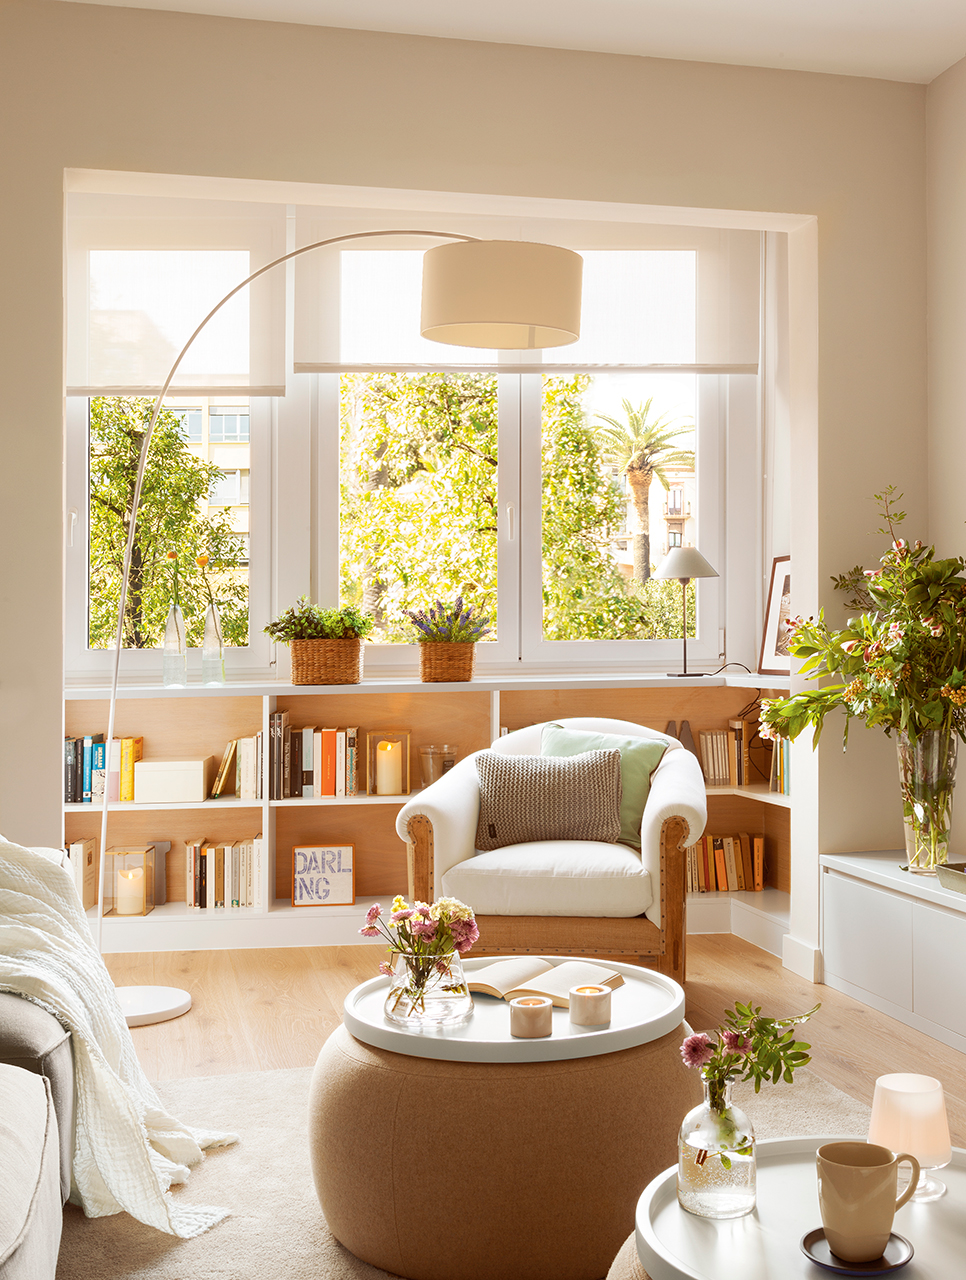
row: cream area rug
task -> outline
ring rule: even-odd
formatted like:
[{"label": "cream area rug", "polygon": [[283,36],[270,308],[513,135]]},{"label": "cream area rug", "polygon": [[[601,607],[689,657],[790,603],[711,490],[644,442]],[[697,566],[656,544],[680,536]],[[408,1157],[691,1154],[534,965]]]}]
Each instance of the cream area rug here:
[{"label": "cream area rug", "polygon": [[[386,1280],[388,1274],[358,1260],[334,1239],[322,1218],[311,1177],[305,1122],[311,1068],[181,1080],[156,1086],[165,1105],[189,1124],[197,1120],[240,1133],[238,1145],[210,1150],[185,1185],[171,1193],[187,1202],[230,1206],[231,1216],[197,1238],[182,1240],[144,1226],[125,1214],[89,1220],[75,1206],[66,1206],[57,1280],[343,1280]],[[734,1102],[748,1113],[760,1138],[814,1134],[866,1136],[870,1109],[803,1070],[792,1085],[765,1086],[757,1097],[749,1085],[735,1086]]]}]

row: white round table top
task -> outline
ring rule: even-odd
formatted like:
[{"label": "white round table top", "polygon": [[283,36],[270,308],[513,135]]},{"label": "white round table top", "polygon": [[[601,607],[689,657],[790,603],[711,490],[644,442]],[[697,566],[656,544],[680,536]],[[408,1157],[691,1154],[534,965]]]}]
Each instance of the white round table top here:
[{"label": "white round table top", "polygon": [[[801,1251],[800,1241],[808,1231],[822,1226],[817,1194],[816,1151],[823,1143],[838,1140],[838,1135],[760,1141],[757,1145],[757,1204],[754,1212],[736,1219],[717,1221],[687,1213],[677,1202],[677,1166],[664,1171],[648,1185],[637,1204],[636,1237],[639,1260],[652,1280],[820,1280],[829,1273],[810,1261]],[[914,1257],[898,1274],[905,1280],[938,1280],[963,1274],[966,1243],[962,1212],[966,1203],[966,1151],[954,1148],[952,1163],[935,1175],[947,1185],[947,1194],[937,1201],[919,1204],[908,1203],[896,1212],[893,1229],[913,1245]],[[854,1142],[855,1135],[843,1135]]]},{"label": "white round table top", "polygon": [[[436,1029],[407,1029],[386,1020],[383,1010],[390,979],[377,976],[350,991],[344,1003],[344,1024],[355,1038],[376,1047],[411,1056],[460,1061],[501,1063],[563,1060],[614,1052],[656,1040],[676,1029],[684,1018],[684,990],[670,977],[641,967],[607,961],[601,966],[621,973],[625,982],[612,993],[612,1018],[605,1027],[577,1027],[570,1022],[568,1009],[554,1007],[552,1035],[538,1039],[522,1039],[509,1036],[509,1002],[474,992],[474,1015],[463,1025]],[[507,956],[463,960],[464,973],[470,973]],[[553,965],[582,957],[538,957]]]}]

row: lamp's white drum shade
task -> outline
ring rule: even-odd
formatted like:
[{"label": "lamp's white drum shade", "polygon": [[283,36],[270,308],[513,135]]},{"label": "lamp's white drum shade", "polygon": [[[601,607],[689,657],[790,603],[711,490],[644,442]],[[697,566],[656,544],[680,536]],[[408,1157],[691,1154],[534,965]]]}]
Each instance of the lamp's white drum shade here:
[{"label": "lamp's white drum shade", "polygon": [[950,1162],[952,1152],[942,1085],[936,1078],[908,1073],[895,1073],[882,1076],[876,1079],[868,1141],[894,1150],[912,1153],[924,1168],[941,1168]]},{"label": "lamp's white drum shade", "polygon": [[495,349],[539,350],[573,343],[579,338],[582,270],[583,260],[576,252],[557,246],[521,241],[485,240],[448,243],[431,248],[424,254],[420,332],[424,338],[453,345]]},{"label": "lamp's white drum shade", "polygon": [[663,579],[667,578],[688,579],[720,576],[695,547],[677,547],[670,550],[654,572],[653,577]]}]

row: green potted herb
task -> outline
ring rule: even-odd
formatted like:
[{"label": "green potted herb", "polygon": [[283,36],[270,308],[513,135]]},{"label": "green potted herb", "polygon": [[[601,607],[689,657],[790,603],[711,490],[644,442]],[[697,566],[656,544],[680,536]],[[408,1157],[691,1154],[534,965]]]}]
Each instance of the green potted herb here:
[{"label": "green potted herb", "polygon": [[476,642],[490,633],[489,618],[477,605],[465,604],[461,594],[451,605],[438,600],[427,610],[407,611],[406,614],[416,631],[416,639],[420,646],[420,675],[423,682],[470,681],[473,674]]},{"label": "green potted herb", "polygon": [[358,684],[362,677],[362,641],[373,628],[374,618],[350,606],[339,609],[327,608],[312,603],[304,595],[263,629],[275,641],[289,644],[291,650],[292,680],[293,684]]}]

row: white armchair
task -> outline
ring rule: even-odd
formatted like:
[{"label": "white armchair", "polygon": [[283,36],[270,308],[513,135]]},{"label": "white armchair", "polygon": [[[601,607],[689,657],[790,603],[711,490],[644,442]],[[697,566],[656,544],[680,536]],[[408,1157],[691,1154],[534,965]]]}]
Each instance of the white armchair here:
[{"label": "white armchair", "polygon": [[[481,936],[473,954],[491,955],[523,953],[628,955],[681,981],[685,970],[685,848],[701,837],[707,818],[704,778],[696,758],[675,739],[629,722],[599,718],[572,718],[556,722],[567,728],[666,741],[669,746],[652,775],[642,821],[640,854],[625,845],[583,841],[542,841],[479,853],[474,846],[481,802],[475,756],[467,757],[436,782],[410,799],[399,812],[396,831],[407,842],[410,896],[429,902],[443,893],[463,900],[476,911]],[[507,755],[539,755],[543,725],[538,724],[504,735],[490,750]]]}]

